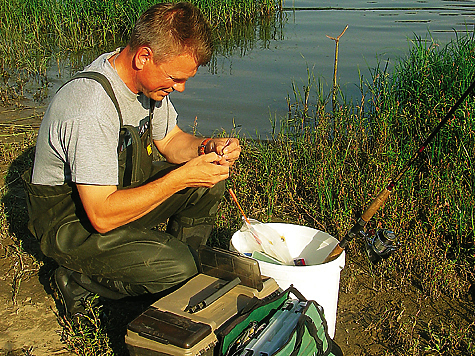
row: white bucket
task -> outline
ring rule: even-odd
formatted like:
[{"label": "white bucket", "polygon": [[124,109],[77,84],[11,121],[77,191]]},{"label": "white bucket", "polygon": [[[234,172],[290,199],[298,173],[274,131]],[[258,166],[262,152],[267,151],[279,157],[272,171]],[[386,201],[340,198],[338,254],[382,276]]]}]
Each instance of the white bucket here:
[{"label": "white bucket", "polygon": [[[334,337],[336,322],[336,316],[339,288],[340,272],[345,266],[345,255],[344,251],[337,259],[325,264],[321,264],[338,242],[335,238],[324,232],[304,226],[279,223],[269,223],[268,225],[285,237],[292,258],[304,258],[306,266],[292,266],[280,265],[259,261],[259,265],[262,275],[272,277],[283,290],[287,289],[291,284],[309,300],[314,300],[323,307],[330,337]],[[252,248],[247,245],[243,232],[237,231],[231,239],[231,249],[243,253],[253,253]]]}]

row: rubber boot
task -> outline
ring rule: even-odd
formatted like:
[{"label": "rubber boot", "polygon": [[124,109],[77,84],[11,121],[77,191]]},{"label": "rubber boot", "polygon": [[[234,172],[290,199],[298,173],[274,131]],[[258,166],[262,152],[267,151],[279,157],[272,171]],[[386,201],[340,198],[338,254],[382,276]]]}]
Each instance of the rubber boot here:
[{"label": "rubber boot", "polygon": [[[91,279],[85,275],[65,268],[61,266],[54,271],[54,279],[64,306],[66,310],[66,315],[71,316],[80,313],[85,314],[85,301],[90,298],[91,299],[96,295],[106,298],[116,300],[132,295],[126,292],[122,293],[121,288],[111,288]],[[121,282],[117,283],[125,289]],[[98,299],[97,302],[92,304],[98,304]]]},{"label": "rubber boot", "polygon": [[148,293],[148,290],[144,287],[140,285],[134,284],[129,283],[118,280],[114,280],[106,278],[99,276],[92,276],[92,282],[97,282],[98,284],[107,288],[108,292],[113,292],[114,294],[109,296],[109,299],[120,299],[129,296],[139,296]]},{"label": "rubber boot", "polygon": [[59,293],[59,297],[62,299],[62,303],[65,309],[65,314],[70,317],[77,314],[85,314],[85,303],[88,298],[93,298],[94,294],[90,291],[85,289],[76,282],[72,276],[74,272],[63,267],[58,267],[54,273],[54,279]]},{"label": "rubber boot", "polygon": [[[72,272],[71,277],[78,284],[85,289],[100,296],[105,298],[117,300],[117,299],[121,299],[129,295],[125,293],[121,293],[120,288],[115,288],[106,284],[100,283],[94,280],[83,274],[76,272]],[[121,282],[116,283],[120,286]],[[109,280],[103,279],[107,281]]]}]

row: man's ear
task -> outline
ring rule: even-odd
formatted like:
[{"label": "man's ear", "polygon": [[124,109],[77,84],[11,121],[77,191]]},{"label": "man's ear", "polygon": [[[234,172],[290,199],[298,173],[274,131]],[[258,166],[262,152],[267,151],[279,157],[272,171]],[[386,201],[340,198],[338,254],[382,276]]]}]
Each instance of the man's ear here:
[{"label": "man's ear", "polygon": [[137,69],[141,70],[146,64],[149,61],[153,58],[153,53],[150,47],[146,46],[141,46],[137,51],[134,57],[134,65],[135,65]]}]

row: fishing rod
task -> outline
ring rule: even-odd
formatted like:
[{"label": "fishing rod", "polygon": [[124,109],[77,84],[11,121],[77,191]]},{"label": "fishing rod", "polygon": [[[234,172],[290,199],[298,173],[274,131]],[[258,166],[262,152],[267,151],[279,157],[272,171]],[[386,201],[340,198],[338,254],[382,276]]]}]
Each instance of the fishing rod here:
[{"label": "fishing rod", "polygon": [[417,160],[427,146],[434,138],[441,129],[454,114],[458,108],[472,91],[475,87],[475,81],[474,81],[430,134],[408,162],[404,165],[402,169],[378,195],[372,202],[355,224],[335,247],[326,258],[323,263],[331,261],[335,259],[340,255],[351,240],[358,236],[367,238],[366,249],[371,261],[375,263],[381,259],[386,257],[399,247],[394,243],[395,237],[394,232],[387,230],[378,231],[373,239],[368,239],[366,234],[363,229],[377,211],[386,201],[393,189],[408,170]]}]

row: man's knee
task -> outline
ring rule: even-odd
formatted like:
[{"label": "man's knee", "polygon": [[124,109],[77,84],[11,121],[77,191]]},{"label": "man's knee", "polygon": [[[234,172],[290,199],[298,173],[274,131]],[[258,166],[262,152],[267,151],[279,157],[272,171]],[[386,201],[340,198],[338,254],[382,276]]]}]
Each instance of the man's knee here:
[{"label": "man's knee", "polygon": [[157,230],[135,229],[129,225],[105,235],[94,235],[74,252],[75,255],[59,256],[58,263],[73,270],[78,271],[88,276],[93,276],[96,281],[114,290],[130,295],[137,295],[147,293],[155,293],[165,290],[182,282],[197,274],[198,270],[195,260],[187,245],[168,234]]},{"label": "man's knee", "polygon": [[186,245],[179,243],[176,248],[168,252],[168,256],[164,256],[153,258],[150,251],[142,255],[147,258],[142,262],[135,261],[119,268],[115,274],[98,275],[94,276],[95,280],[110,289],[121,293],[125,296],[135,296],[152,293],[153,294],[165,291],[178,285],[186,281],[198,273],[198,269],[194,256]]},{"label": "man's knee", "polygon": [[164,291],[188,280],[198,274],[198,269],[197,262],[187,246],[186,250],[182,251],[180,258],[174,258],[175,262],[163,269],[159,268],[154,268],[147,271],[147,280],[140,284],[150,293],[156,293]]}]

